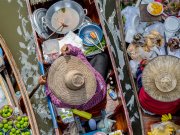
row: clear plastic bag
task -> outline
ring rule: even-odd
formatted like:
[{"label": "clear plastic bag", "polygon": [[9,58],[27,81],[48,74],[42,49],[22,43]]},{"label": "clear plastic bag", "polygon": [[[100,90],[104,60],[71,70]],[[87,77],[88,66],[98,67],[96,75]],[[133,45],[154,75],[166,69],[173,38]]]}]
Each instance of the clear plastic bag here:
[{"label": "clear plastic bag", "polygon": [[167,122],[163,122],[155,123],[151,125],[151,134],[154,135],[172,135],[172,133],[176,133],[177,130],[180,130],[180,126],[175,124],[175,123],[168,121]]},{"label": "clear plastic bag", "polygon": [[42,47],[44,59],[44,61],[48,63],[52,63],[53,61],[59,57],[59,47],[58,40],[56,39],[52,39],[48,40],[44,42],[43,41]]}]

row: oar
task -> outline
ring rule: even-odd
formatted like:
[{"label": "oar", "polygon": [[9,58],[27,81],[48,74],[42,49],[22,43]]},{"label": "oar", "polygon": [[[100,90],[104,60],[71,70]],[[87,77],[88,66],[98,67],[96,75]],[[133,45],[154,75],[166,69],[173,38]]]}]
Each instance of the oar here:
[{"label": "oar", "polygon": [[[48,107],[49,107],[50,112],[52,120],[53,126],[53,127],[55,130],[55,135],[60,135],[57,122],[54,110],[53,106],[51,102],[51,100],[49,96],[47,96]],[[39,60],[38,64],[39,64],[40,71],[42,75],[46,75],[45,74],[43,63],[42,64]],[[46,90],[44,85],[44,92]]]}]

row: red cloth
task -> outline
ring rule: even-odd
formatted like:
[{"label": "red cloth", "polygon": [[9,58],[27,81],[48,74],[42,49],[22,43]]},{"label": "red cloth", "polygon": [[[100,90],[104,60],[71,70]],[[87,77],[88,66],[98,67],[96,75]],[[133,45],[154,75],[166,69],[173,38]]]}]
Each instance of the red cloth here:
[{"label": "red cloth", "polygon": [[141,105],[144,109],[153,113],[161,115],[169,113],[173,114],[177,112],[180,108],[180,99],[172,102],[163,102],[155,100],[152,98],[145,92],[143,86],[140,90],[139,96],[139,100]]}]

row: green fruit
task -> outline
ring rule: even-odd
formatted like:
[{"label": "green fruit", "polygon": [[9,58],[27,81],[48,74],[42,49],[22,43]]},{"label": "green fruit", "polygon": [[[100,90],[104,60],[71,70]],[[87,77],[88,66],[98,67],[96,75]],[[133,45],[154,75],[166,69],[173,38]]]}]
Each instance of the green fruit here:
[{"label": "green fruit", "polygon": [[2,131],[1,133],[0,131],[0,135],[3,135]]},{"label": "green fruit", "polygon": [[23,126],[26,127],[28,126],[28,123],[24,123]]},{"label": "green fruit", "polygon": [[15,121],[14,125],[15,123],[15,125],[19,123],[16,121]]},{"label": "green fruit", "polygon": [[1,122],[0,124],[0,128],[3,128],[3,124]]},{"label": "green fruit", "polygon": [[10,106],[6,105],[5,104],[4,109],[9,109],[9,107]]},{"label": "green fruit", "polygon": [[4,132],[8,132],[8,129],[3,129]]},{"label": "green fruit", "polygon": [[9,135],[14,135],[11,131]]},{"label": "green fruit", "polygon": [[8,122],[7,119],[3,119],[2,122],[4,124]]},{"label": "green fruit", "polygon": [[21,121],[22,117],[21,119],[21,116],[18,116],[17,119],[19,121]]},{"label": "green fruit", "polygon": [[24,124],[24,121],[23,118],[20,122],[21,125]]},{"label": "green fruit", "polygon": [[22,124],[21,126],[21,129],[25,128]]},{"label": "green fruit", "polygon": [[7,116],[4,112],[2,115],[3,118],[7,118]]},{"label": "green fruit", "polygon": [[12,133],[15,133],[16,131],[15,127],[14,129],[13,127],[11,130]]},{"label": "green fruit", "polygon": [[30,135],[32,134],[28,131],[27,130],[26,135]]},{"label": "green fruit", "polygon": [[8,109],[3,109],[3,113],[8,113]]},{"label": "green fruit", "polygon": [[17,124],[16,125],[17,128],[21,128],[21,126],[19,123]]},{"label": "green fruit", "polygon": [[27,116],[25,116],[24,119],[24,121],[28,122],[29,120]]},{"label": "green fruit", "polygon": [[8,129],[8,124],[4,124],[4,128],[7,129]]},{"label": "green fruit", "polygon": [[3,111],[4,110],[0,110],[0,114],[2,115]]},{"label": "green fruit", "polygon": [[12,125],[13,123],[13,121],[9,121],[8,124],[8,125]]},{"label": "green fruit", "polygon": [[8,116],[6,117],[10,117],[11,115],[11,113],[9,111],[6,115]]},{"label": "green fruit", "polygon": [[13,110],[14,109],[9,108],[9,111],[12,115]]},{"label": "green fruit", "polygon": [[16,134],[19,134],[20,132],[20,130],[16,130]]},{"label": "green fruit", "polygon": [[13,128],[12,127],[11,125],[9,126],[8,127],[9,130]]}]

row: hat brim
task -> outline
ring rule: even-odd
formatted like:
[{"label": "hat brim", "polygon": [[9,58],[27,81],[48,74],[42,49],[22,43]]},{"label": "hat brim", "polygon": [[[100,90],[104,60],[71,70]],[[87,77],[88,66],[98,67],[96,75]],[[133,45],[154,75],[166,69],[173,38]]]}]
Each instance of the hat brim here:
[{"label": "hat brim", "polygon": [[[143,71],[142,78],[142,83],[146,93],[154,99],[163,102],[172,102],[178,100],[180,97],[180,60],[179,58],[172,56],[158,56],[149,62],[146,66]],[[177,82],[175,87],[173,90],[165,92],[160,91],[157,87],[155,83],[155,78],[161,74],[163,74],[164,73],[168,73],[174,75],[175,78]]]},{"label": "hat brim", "polygon": [[[62,101],[67,104],[74,105],[81,105],[89,101],[94,95],[95,94],[97,85],[95,76],[88,66],[83,63],[80,59],[74,56],[69,56],[63,56],[54,61],[49,70],[48,77],[48,86],[49,88],[56,97]],[[78,90],[72,90],[67,87],[64,81],[64,75],[67,74],[68,71],[72,71],[70,70],[77,70],[82,73],[85,79],[85,83],[84,87]]]}]

